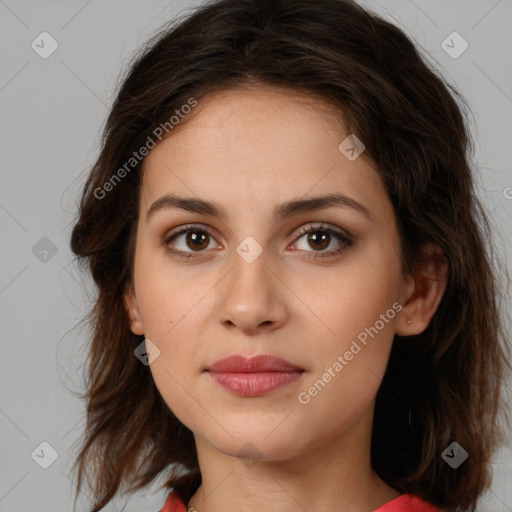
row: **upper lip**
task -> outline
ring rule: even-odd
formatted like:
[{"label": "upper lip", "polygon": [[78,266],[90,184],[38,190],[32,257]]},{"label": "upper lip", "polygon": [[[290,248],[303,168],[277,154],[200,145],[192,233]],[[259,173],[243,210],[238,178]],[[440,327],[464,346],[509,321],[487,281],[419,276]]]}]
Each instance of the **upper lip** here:
[{"label": "upper lip", "polygon": [[264,354],[248,358],[241,355],[233,355],[221,359],[205,369],[208,371],[218,373],[253,373],[279,371],[283,372],[290,371],[302,371],[303,369],[283,359],[273,356]]}]

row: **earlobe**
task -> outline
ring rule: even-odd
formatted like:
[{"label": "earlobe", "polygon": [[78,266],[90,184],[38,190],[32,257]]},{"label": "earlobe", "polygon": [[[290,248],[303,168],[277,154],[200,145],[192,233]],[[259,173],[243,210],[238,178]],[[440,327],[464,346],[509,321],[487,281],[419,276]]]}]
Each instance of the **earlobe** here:
[{"label": "earlobe", "polygon": [[397,320],[395,333],[401,336],[407,336],[419,334],[427,328],[438,307],[446,288],[448,272],[448,266],[446,257],[440,248],[431,242],[425,246],[422,251],[424,256],[414,276],[410,276],[409,282],[407,283],[403,308]]},{"label": "earlobe", "polygon": [[128,285],[125,292],[123,296],[123,300],[124,306],[128,316],[130,324],[130,328],[133,333],[137,335],[144,335],[144,330],[139,309],[137,303],[135,293],[132,285]]}]

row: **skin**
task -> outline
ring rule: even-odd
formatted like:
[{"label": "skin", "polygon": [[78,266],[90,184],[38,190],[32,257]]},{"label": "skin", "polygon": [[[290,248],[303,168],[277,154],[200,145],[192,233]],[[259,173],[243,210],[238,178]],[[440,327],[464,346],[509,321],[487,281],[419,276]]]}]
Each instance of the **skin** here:
[{"label": "skin", "polygon": [[[424,254],[432,254],[415,276],[403,274],[400,263],[398,230],[393,208],[377,170],[365,152],[352,162],[337,148],[348,135],[332,108],[320,101],[283,88],[261,87],[217,92],[202,100],[187,119],[151,151],[144,162],[133,281],[124,298],[133,332],[152,340],[161,352],[149,367],[162,397],[179,419],[194,433],[203,483],[187,505],[200,512],[261,510],[286,512],[300,510],[368,512],[401,495],[377,476],[370,464],[370,446],[374,401],[386,367],[394,335],[413,335],[424,331],[435,312],[446,286],[446,264],[434,256],[438,248],[426,245]],[[230,354],[279,356],[306,370],[300,380],[262,397],[240,397],[224,389],[202,370],[208,365]],[[318,380],[365,328],[373,325],[395,302],[404,306],[307,405],[296,398]],[[334,206],[296,215],[276,223],[272,217],[273,206],[291,200],[333,193],[345,194],[370,210],[372,221],[351,207]],[[227,219],[170,208],[158,210],[148,217],[147,212],[156,200],[168,193],[218,202],[226,211]],[[319,223],[348,232],[353,242],[340,254],[314,260],[314,256],[343,246],[333,235],[320,249],[297,231]],[[166,234],[190,222],[213,231],[200,252],[181,235],[166,245]],[[250,264],[235,251],[248,235],[255,239],[263,252]],[[239,454],[250,442],[255,460],[250,465]],[[169,247],[199,256],[186,261],[169,251]]]}]

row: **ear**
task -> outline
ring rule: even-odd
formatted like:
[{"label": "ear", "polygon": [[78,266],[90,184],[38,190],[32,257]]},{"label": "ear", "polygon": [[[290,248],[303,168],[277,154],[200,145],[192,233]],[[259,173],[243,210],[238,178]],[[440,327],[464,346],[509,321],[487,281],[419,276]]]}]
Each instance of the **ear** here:
[{"label": "ear", "polygon": [[406,279],[402,288],[400,299],[403,308],[397,318],[395,333],[401,336],[407,336],[419,334],[427,328],[431,319],[435,313],[444,293],[447,283],[448,266],[446,257],[441,249],[433,243],[428,243],[423,247],[421,260],[414,275],[409,275]]},{"label": "ear", "polygon": [[123,300],[124,306],[128,315],[130,323],[130,328],[133,333],[137,335],[144,335],[144,330],[139,309],[137,303],[136,296],[132,284],[130,284],[126,287],[126,291],[123,295]]}]

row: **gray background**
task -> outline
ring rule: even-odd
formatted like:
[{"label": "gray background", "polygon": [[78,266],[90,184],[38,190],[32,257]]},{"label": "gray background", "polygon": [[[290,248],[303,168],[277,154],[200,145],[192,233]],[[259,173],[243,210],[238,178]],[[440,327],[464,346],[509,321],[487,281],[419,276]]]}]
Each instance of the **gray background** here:
[{"label": "gray background", "polygon": [[[44,1],[0,0],[0,30],[2,61],[0,73],[1,153],[0,220],[2,239],[0,274],[0,299],[3,353],[0,375],[0,512],[72,511],[72,486],[70,472],[73,445],[82,434],[84,406],[69,390],[80,390],[87,330],[75,327],[90,305],[93,289],[90,282],[74,267],[68,241],[78,195],[86,173],[99,149],[99,134],[114,96],[116,79],[136,49],[164,22],[195,3],[184,1]],[[427,53],[430,60],[467,99],[473,111],[472,127],[476,141],[480,191],[495,224],[497,250],[511,267],[512,175],[510,164],[512,125],[512,0],[433,1],[419,0],[364,1],[367,5],[404,29]],[[483,499],[479,511],[512,511],[512,451],[505,447],[495,460],[493,490]],[[125,511],[156,511],[164,504],[164,492],[152,492],[155,488],[111,503],[105,511],[119,511],[127,501]],[[30,45],[45,30],[58,42],[58,50],[43,60]],[[44,470],[30,456],[45,440],[59,453],[56,461]],[[469,45],[466,51],[454,59],[440,45],[455,30]],[[90,499],[86,491],[80,495],[77,511],[86,511]],[[452,51],[460,50],[461,41],[455,38]],[[44,52],[51,47],[47,38]]]}]

